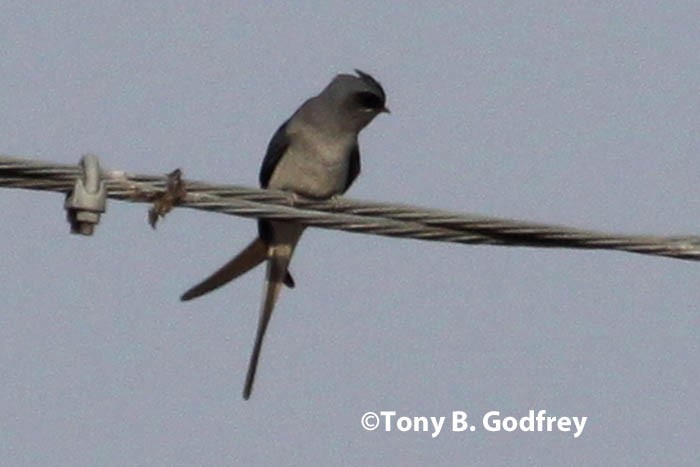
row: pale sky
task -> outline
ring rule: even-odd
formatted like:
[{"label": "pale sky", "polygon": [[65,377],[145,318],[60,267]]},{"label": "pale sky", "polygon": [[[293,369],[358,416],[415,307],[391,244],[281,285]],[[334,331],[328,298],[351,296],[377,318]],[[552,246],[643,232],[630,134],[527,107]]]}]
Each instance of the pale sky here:
[{"label": "pale sky", "polygon": [[[0,464],[9,466],[238,465],[697,465],[699,457],[700,263],[621,253],[441,244],[311,229],[305,233],[291,264],[298,287],[284,291],[268,330],[253,396],[246,403],[241,396],[262,294],[263,267],[205,298],[182,304],[178,296],[245,246],[257,232],[254,220],[177,209],[153,230],[147,225],[145,205],[111,201],[93,238],[70,235],[61,195],[2,189],[0,312]],[[361,135],[362,173],[346,196],[616,232],[667,235],[698,234],[700,93],[700,9],[696,2],[575,2],[458,2],[321,2],[253,4],[249,2],[61,2],[4,2],[0,22],[1,154],[74,164],[92,151],[106,168],[162,175],[180,166],[186,178],[254,186],[267,143],[278,126],[307,98],[319,92],[335,74],[360,68],[383,83],[392,114],[379,116]],[[447,417],[464,410],[476,431],[409,432],[362,429],[361,417],[367,412],[395,411],[399,417]],[[520,419],[531,409],[559,417],[588,417],[579,438],[571,432],[488,432],[481,421],[490,410]]]}]

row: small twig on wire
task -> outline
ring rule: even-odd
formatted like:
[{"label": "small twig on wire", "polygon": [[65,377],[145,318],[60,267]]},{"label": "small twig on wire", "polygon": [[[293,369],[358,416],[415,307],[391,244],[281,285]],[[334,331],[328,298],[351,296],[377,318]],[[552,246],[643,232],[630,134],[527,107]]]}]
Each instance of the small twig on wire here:
[{"label": "small twig on wire", "polygon": [[154,230],[156,228],[156,224],[159,218],[163,218],[166,214],[172,210],[174,206],[179,205],[184,199],[186,195],[186,190],[185,185],[181,177],[183,172],[179,169],[177,169],[167,175],[165,190],[157,196],[155,198],[152,206],[148,213],[148,217],[149,223]]}]

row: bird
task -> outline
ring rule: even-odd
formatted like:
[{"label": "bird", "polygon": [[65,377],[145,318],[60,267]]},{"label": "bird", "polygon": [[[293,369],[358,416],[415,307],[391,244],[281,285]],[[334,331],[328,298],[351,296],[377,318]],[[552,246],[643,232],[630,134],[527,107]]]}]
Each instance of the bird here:
[{"label": "bird", "polygon": [[[339,74],[317,95],[306,100],[276,131],[270,141],[260,169],[259,180],[261,188],[288,191],[297,196],[314,199],[328,199],[345,193],[359,175],[361,167],[358,135],[378,114],[390,112],[386,105],[386,94],[380,83],[368,73],[355,69],[355,74]],[[264,337],[283,283],[291,289],[295,284],[289,266],[295,248],[306,226],[295,222],[259,219],[258,224],[258,236],[241,252],[211,275],[185,292],[180,299],[184,301],[191,300],[214,290],[244,274],[263,262],[267,262],[263,299],[259,316],[258,324],[243,391],[243,399],[248,400],[251,394]]]}]

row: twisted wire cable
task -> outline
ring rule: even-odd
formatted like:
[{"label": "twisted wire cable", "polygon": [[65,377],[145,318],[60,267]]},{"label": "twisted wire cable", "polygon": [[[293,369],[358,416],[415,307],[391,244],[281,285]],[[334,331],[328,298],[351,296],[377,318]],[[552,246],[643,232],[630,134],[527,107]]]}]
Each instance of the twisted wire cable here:
[{"label": "twisted wire cable", "polygon": [[[404,205],[378,203],[340,198],[325,200],[305,199],[283,192],[186,180],[184,184],[186,193],[178,202],[178,206],[245,217],[287,220],[323,228],[386,236],[469,244],[487,244],[491,245],[614,250],[700,261],[700,236],[680,236],[676,237],[614,234],[574,228],[444,211]],[[80,166],[45,162],[0,156],[0,186],[15,188],[70,193],[76,180],[83,175]],[[151,203],[166,191],[167,176],[141,175],[112,170],[101,170],[101,176],[106,184],[109,198],[125,201]]]}]

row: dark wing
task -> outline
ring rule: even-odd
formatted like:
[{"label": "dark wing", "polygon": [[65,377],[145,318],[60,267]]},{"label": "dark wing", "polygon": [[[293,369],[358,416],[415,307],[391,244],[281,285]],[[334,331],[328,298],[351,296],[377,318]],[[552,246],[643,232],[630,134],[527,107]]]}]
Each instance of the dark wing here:
[{"label": "dark wing", "polygon": [[[275,169],[283,155],[289,146],[290,140],[286,130],[288,125],[289,119],[279,127],[271,139],[261,166],[259,177],[260,187],[267,188],[270,180]],[[272,229],[269,222],[261,219],[258,223],[259,236],[265,244],[269,245],[272,241]]]},{"label": "dark wing", "polygon": [[349,164],[348,175],[346,183],[342,193],[346,192],[359,174],[361,170],[360,154],[359,150],[359,146],[357,144],[352,148]]},{"label": "dark wing", "polygon": [[[267,149],[266,154],[263,160],[259,176],[259,180],[261,188],[267,188],[271,177],[277,165],[289,146],[290,142],[290,138],[286,131],[289,120],[288,118],[277,130],[271,139]],[[271,226],[269,222],[264,220],[259,220],[258,225],[259,237],[267,246],[271,243],[273,234]],[[295,285],[291,274],[287,271],[283,280],[284,284],[291,288]]]},{"label": "dark wing", "polygon": [[267,149],[266,154],[263,160],[259,176],[260,186],[266,189],[268,185],[273,172],[290,143],[289,136],[286,131],[289,120],[287,120],[280,126],[271,139]]}]

